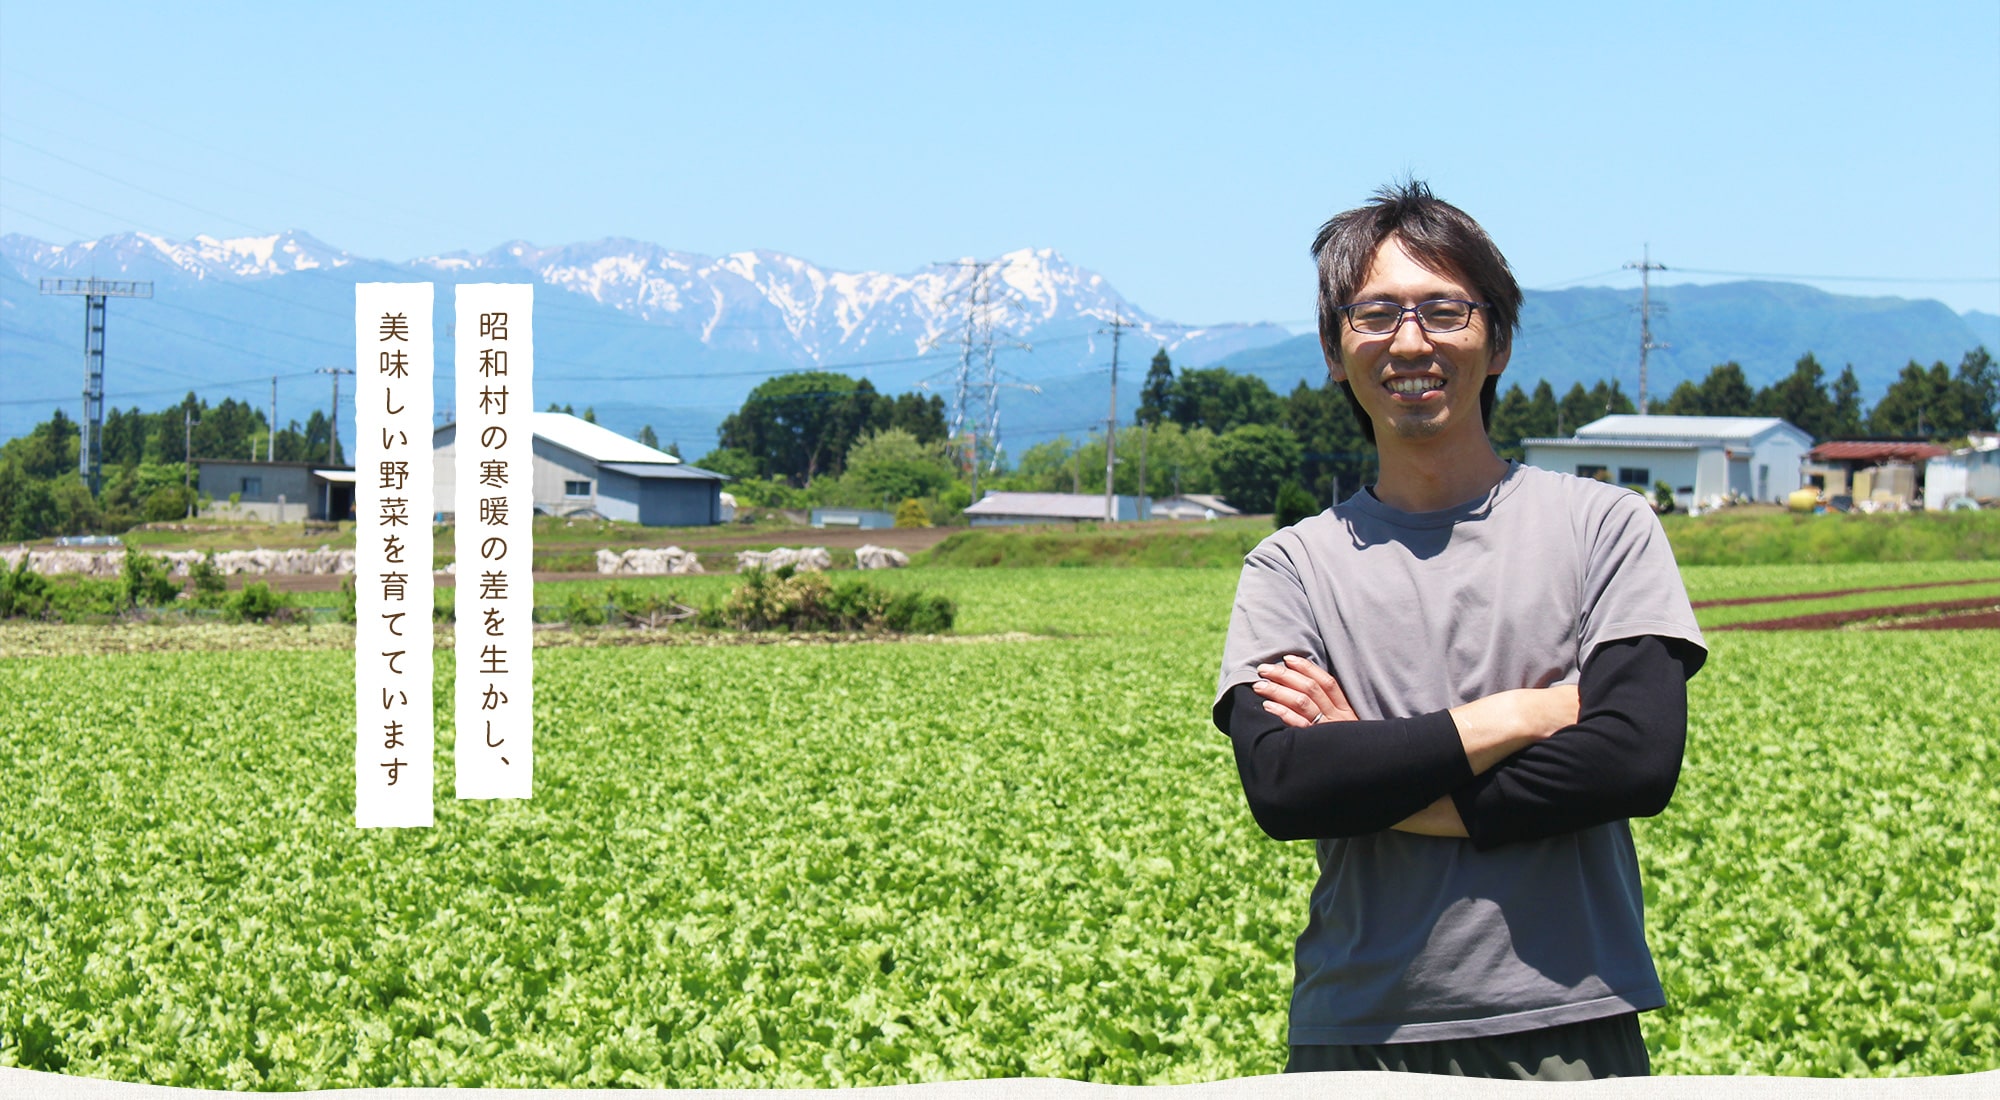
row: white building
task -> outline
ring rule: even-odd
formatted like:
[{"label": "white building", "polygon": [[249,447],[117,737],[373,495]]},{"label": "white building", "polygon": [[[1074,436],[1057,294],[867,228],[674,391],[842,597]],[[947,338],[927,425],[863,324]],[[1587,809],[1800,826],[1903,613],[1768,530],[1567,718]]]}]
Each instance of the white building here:
[{"label": "white building", "polygon": [[[970,526],[988,526],[1105,521],[1106,501],[1103,495],[1044,492],[1008,492],[988,491],[983,498],[963,509]],[[1120,495],[1114,498],[1115,518],[1122,521],[1138,520],[1141,515],[1140,499],[1132,496]]]},{"label": "white building", "polygon": [[1606,475],[1613,483],[1642,489],[1650,495],[1657,483],[1666,482],[1679,506],[1706,505],[1713,499],[1734,496],[1751,501],[1781,502],[1802,484],[1801,467],[1813,439],[1802,430],[1778,418],[1644,415],[1612,415],[1580,427],[1572,438],[1522,439],[1527,464],[1580,476]]},{"label": "white building", "polygon": [[1950,508],[1957,500],[1968,499],[1989,505],[2000,499],[2000,433],[1974,432],[1969,437],[1970,446],[1947,455],[1929,459],[1924,486],[1924,507],[1930,510]]},{"label": "white building", "polygon": [[[680,459],[575,416],[557,412],[530,413],[533,436],[533,499],[537,515],[592,515],[656,526],[714,525],[725,520],[720,487],[726,476],[686,465]],[[438,508],[446,518],[453,514],[456,424],[439,427],[434,433],[435,489]]]},{"label": "white building", "polygon": [[1151,503],[1150,518],[1173,520],[1193,520],[1240,516],[1241,512],[1216,495],[1190,493]]}]

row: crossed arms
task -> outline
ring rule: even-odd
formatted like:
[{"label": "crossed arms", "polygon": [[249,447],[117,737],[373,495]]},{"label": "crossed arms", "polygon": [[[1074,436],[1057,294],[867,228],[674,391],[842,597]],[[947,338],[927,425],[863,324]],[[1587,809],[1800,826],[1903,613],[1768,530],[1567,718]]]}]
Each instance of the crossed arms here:
[{"label": "crossed arms", "polygon": [[1437,836],[1469,837],[1478,849],[1552,836],[1619,819],[1657,814],[1664,809],[1677,780],[1685,740],[1686,680],[1700,665],[1702,650],[1674,639],[1649,635],[1604,642],[1585,661],[1578,685],[1502,692],[1444,711],[1408,718],[1358,720],[1333,676],[1298,657],[1259,667],[1260,681],[1231,688],[1225,722],[1252,814],[1266,833],[1280,840],[1351,836],[1391,829]]}]

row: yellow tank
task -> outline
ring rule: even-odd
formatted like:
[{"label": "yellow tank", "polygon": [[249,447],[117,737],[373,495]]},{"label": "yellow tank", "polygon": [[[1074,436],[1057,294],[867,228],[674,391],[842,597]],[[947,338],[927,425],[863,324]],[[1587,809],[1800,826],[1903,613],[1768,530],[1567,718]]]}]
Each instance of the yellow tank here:
[{"label": "yellow tank", "polygon": [[1806,487],[1796,490],[1787,497],[1787,506],[1790,511],[1798,513],[1811,513],[1819,502],[1818,491],[1810,487]]}]

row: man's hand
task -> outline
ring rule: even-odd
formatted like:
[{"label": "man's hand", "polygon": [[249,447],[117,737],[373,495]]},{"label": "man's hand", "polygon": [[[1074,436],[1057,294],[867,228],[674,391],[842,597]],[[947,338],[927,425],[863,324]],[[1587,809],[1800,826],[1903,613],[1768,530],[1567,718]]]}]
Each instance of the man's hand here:
[{"label": "man's hand", "polygon": [[1357,716],[1334,677],[1305,658],[1295,655],[1286,655],[1280,664],[1258,665],[1260,680],[1251,687],[1264,701],[1264,709],[1289,726],[1302,727],[1324,722],[1356,720]]},{"label": "man's hand", "polygon": [[[1548,688],[1515,689],[1479,699],[1450,710],[1474,775],[1485,772],[1507,756],[1547,738],[1579,719],[1579,697],[1576,685],[1559,685]],[[1302,656],[1286,655],[1280,664],[1259,665],[1260,680],[1251,687],[1264,701],[1264,709],[1291,727],[1304,727],[1322,722],[1351,721],[1358,717],[1334,677]],[[1462,837],[1469,835],[1454,804],[1448,795],[1392,827],[1396,830],[1429,836]]]}]

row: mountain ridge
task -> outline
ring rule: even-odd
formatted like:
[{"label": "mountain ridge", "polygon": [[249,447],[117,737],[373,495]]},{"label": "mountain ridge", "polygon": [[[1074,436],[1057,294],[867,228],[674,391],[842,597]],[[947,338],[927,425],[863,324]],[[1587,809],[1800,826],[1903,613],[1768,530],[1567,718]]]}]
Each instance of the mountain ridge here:
[{"label": "mountain ridge", "polygon": [[[625,237],[541,247],[525,240],[397,262],[356,256],[295,228],[277,234],[179,240],[132,232],[61,246],[16,234],[0,237],[0,349],[12,401],[0,401],[0,440],[22,433],[80,390],[75,305],[35,292],[38,276],[153,278],[160,288],[151,304],[115,302],[108,325],[106,398],[112,405],[155,408],[194,388],[213,402],[232,395],[263,408],[277,375],[281,422],[303,407],[325,407],[329,380],[311,374],[352,360],[352,284],[363,281],[429,280],[438,286],[439,373],[450,374],[449,287],[465,281],[531,281],[548,290],[537,297],[537,398],[598,409],[600,421],[630,434],[646,423],[694,457],[712,444],[718,424],[760,380],[789,370],[826,369],[861,374],[886,393],[918,388],[951,395],[965,336],[972,261],[928,265],[908,273],[845,272],[765,248],[708,256]],[[1104,424],[1113,318],[1127,323],[1120,348],[1117,407],[1127,422],[1152,351],[1164,346],[1180,368],[1220,365],[1261,376],[1279,392],[1326,378],[1316,338],[1266,323],[1183,326],[1127,303],[1103,276],[1043,247],[1011,250],[994,261],[985,317],[995,328],[1003,434],[1012,452],[1059,433],[1081,435]],[[1908,359],[1956,361],[1971,346],[2000,343],[2000,315],[1954,313],[1937,301],[1843,296],[1788,282],[1656,285],[1655,337],[1673,346],[1653,354],[1648,382],[1655,399],[1725,359],[1739,361],[1755,386],[1775,381],[1807,349],[1818,354],[1830,378],[1851,361],[1872,401]],[[1587,287],[1529,293],[1509,377],[1528,386],[1545,377],[1560,390],[1610,377],[1636,391],[1637,290]]]}]

